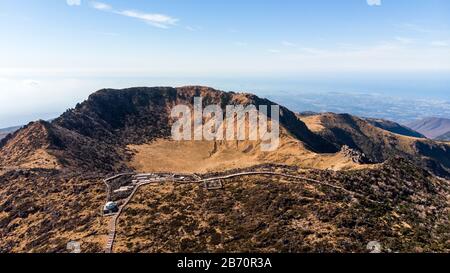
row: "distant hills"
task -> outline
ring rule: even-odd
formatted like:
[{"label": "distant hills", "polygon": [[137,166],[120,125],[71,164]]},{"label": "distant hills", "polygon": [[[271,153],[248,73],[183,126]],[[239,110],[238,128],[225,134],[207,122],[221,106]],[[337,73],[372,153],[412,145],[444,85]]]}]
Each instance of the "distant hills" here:
[{"label": "distant hills", "polygon": [[300,112],[307,110],[317,112],[351,113],[353,115],[363,117],[378,118],[397,122],[404,125],[412,121],[420,119],[424,117],[441,117],[450,118],[450,100],[436,100],[415,99],[407,96],[390,96],[378,94],[357,93],[345,92],[309,92],[274,92],[269,95],[269,99],[276,101],[293,111]]},{"label": "distant hills", "polygon": [[383,119],[367,118],[366,120],[371,124],[377,127],[397,134],[407,136],[419,138],[426,138],[424,135],[407,127],[395,122]]},{"label": "distant hills", "polygon": [[15,127],[11,127],[0,129],[0,140],[7,136],[8,134],[12,133],[17,130],[21,128],[21,126],[13,126]]},{"label": "distant hills", "polygon": [[[384,119],[376,118],[364,118],[367,122],[376,127],[399,135],[407,136],[417,138],[427,138],[442,141],[450,141],[450,119],[433,117],[423,119],[414,121],[415,122],[410,122],[405,125],[400,124],[396,122]],[[298,114],[303,117],[309,117],[317,115],[320,115],[320,113],[310,111],[306,111]]]},{"label": "distant hills", "polygon": [[406,124],[410,128],[422,134],[431,139],[445,140],[446,136],[448,141],[448,136],[450,133],[450,119],[433,117],[429,117]]},{"label": "distant hills", "polygon": [[448,132],[447,133],[440,136],[436,138],[436,140],[443,141],[450,141],[450,131]]},{"label": "distant hills", "polygon": [[[345,145],[355,150],[363,153],[365,158],[370,162],[375,163],[383,162],[393,156],[401,156],[409,159],[437,174],[446,176],[450,174],[450,150],[448,145],[438,143],[428,139],[413,137],[391,132],[373,125],[367,120],[347,114],[322,113],[320,114],[301,117],[301,120],[306,123],[309,128],[331,142],[341,146]],[[409,130],[407,134],[413,134]],[[397,129],[402,127],[394,126]],[[376,124],[380,125],[380,121]]]}]

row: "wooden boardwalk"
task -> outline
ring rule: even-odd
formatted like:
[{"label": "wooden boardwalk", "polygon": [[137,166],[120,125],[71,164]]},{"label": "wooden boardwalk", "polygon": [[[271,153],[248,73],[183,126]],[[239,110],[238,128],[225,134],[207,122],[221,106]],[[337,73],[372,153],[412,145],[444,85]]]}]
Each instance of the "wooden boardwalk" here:
[{"label": "wooden boardwalk", "polygon": [[107,243],[105,247],[105,252],[108,253],[112,253],[114,242],[116,236],[116,232],[118,219],[123,210],[128,204],[132,199],[140,187],[143,186],[156,182],[142,182],[138,184],[137,184],[129,196],[125,200],[123,204],[119,209],[118,212],[111,216],[111,218],[109,224],[109,231],[108,236]]}]

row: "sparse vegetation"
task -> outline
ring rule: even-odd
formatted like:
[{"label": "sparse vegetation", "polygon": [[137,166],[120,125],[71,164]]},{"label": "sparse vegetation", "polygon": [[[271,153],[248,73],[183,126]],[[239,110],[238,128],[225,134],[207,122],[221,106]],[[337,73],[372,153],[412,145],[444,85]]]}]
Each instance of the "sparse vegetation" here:
[{"label": "sparse vegetation", "polygon": [[[226,182],[223,190],[207,191],[196,185],[185,185],[169,184],[149,186],[137,194],[120,221],[115,251],[166,252],[367,252],[366,246],[371,241],[376,240],[382,243],[385,252],[448,252],[450,235],[448,204],[445,194],[450,186],[405,160],[399,159],[387,163],[379,170],[346,171],[340,172],[312,171],[301,174],[360,193],[362,196],[382,202],[378,205],[363,198],[355,198],[335,189],[306,182],[298,183],[270,176],[258,176],[232,179]],[[284,169],[286,173],[296,174],[292,169]],[[273,167],[283,171],[282,166]]]}]

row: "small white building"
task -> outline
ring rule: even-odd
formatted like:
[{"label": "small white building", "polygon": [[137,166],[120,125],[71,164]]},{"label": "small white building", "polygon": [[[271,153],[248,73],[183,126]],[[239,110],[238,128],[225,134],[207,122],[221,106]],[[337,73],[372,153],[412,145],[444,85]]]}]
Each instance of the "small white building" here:
[{"label": "small white building", "polygon": [[135,187],[131,186],[122,186],[124,187],[120,187],[120,188],[113,191],[114,193],[118,193],[130,191]]},{"label": "small white building", "polygon": [[118,212],[119,208],[116,202],[108,201],[110,202],[107,202],[104,206],[103,210],[104,214],[108,214]]}]

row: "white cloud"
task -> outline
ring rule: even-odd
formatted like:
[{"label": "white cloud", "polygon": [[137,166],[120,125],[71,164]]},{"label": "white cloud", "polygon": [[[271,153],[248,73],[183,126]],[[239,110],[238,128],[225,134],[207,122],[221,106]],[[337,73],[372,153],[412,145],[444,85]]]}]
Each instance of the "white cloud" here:
[{"label": "white cloud", "polygon": [[110,12],[120,15],[132,18],[138,19],[152,26],[165,29],[175,25],[179,20],[176,18],[167,15],[155,13],[147,13],[139,11],[131,10],[115,10],[111,5],[101,2],[91,2],[91,7],[98,10]]},{"label": "white cloud", "polygon": [[341,49],[352,50],[356,50],[360,47],[351,43],[337,43],[337,47]]},{"label": "white cloud", "polygon": [[370,6],[381,6],[381,0],[367,0],[367,4]]},{"label": "white cloud", "polygon": [[40,119],[48,119],[57,117],[67,109],[74,106],[76,102],[83,101],[94,90],[98,90],[101,85],[97,83],[93,83],[93,80],[85,78],[81,79],[53,77],[36,78],[30,79],[14,77],[0,77],[0,86],[9,92],[0,92],[0,100],[1,104],[0,111],[0,128],[24,124],[30,121]]},{"label": "white cloud", "polygon": [[414,43],[414,39],[403,37],[396,37],[395,40],[403,44],[412,44]]},{"label": "white cloud", "polygon": [[326,53],[327,51],[321,49],[308,47],[304,47],[306,48],[300,48],[300,51],[307,54],[312,56],[313,55],[317,55]]},{"label": "white cloud", "polygon": [[435,29],[431,29],[423,26],[409,23],[403,23],[401,24],[396,25],[396,27],[406,31],[413,32],[423,33],[428,34],[438,33],[447,31]]},{"label": "white cloud", "polygon": [[105,36],[115,37],[120,36],[120,34],[115,32],[101,32],[103,33],[99,33]]},{"label": "white cloud", "polygon": [[[181,45],[178,50],[172,50],[169,55],[157,50],[156,51],[143,49],[121,52],[119,47],[114,47],[114,54],[103,54],[94,50],[90,54],[81,56],[57,56],[52,58],[52,52],[42,52],[40,56],[33,51],[28,55],[12,54],[0,53],[0,77],[21,77],[21,79],[32,79],[40,81],[39,90],[43,87],[46,82],[38,77],[133,77],[155,75],[161,77],[194,75],[198,76],[237,75],[241,74],[247,76],[268,74],[279,75],[309,72],[331,73],[344,71],[361,72],[367,72],[378,71],[387,73],[393,71],[405,72],[412,71],[428,71],[446,72],[450,71],[450,52],[449,47],[430,46],[432,41],[450,41],[446,36],[440,36],[425,42],[418,38],[413,46],[403,44],[393,39],[389,40],[362,44],[355,43],[341,47],[330,43],[318,45],[303,43],[294,48],[282,47],[280,38],[277,45],[263,45],[237,38],[229,42],[225,49],[211,46],[210,49],[186,52]],[[270,49],[281,50],[280,53],[269,53]],[[4,86],[0,84],[0,90],[8,90]]]},{"label": "white cloud", "polygon": [[196,26],[191,26],[187,25],[189,26],[185,26],[185,29],[192,32],[198,31],[202,30],[202,27]]},{"label": "white cloud", "polygon": [[281,53],[281,51],[277,49],[269,49],[268,52],[275,54]]},{"label": "white cloud", "polygon": [[419,48],[413,47],[408,47],[400,43],[384,42],[373,46],[356,49],[343,49],[339,50],[333,49],[305,48],[301,48],[300,53],[284,55],[284,60],[285,64],[284,68],[288,70],[307,68],[311,71],[374,71],[444,71],[450,69],[450,52],[443,49],[436,49],[424,47]]},{"label": "white cloud", "polygon": [[450,46],[450,43],[447,41],[434,41],[430,43],[432,44],[430,45],[437,47],[446,47]]},{"label": "white cloud", "polygon": [[96,9],[104,11],[110,10],[113,8],[109,5],[101,2],[91,2],[91,6]]},{"label": "white cloud", "polygon": [[161,28],[167,28],[176,24],[178,20],[178,19],[162,14],[146,13],[130,10],[125,10],[123,11],[118,11],[115,13],[125,16],[133,18],[139,19],[153,26]]},{"label": "white cloud", "polygon": [[282,41],[282,45],[285,46],[290,47],[294,47],[297,46],[293,43],[288,41]]},{"label": "white cloud", "polygon": [[80,6],[81,4],[81,0],[66,0],[67,5],[72,6]]},{"label": "white cloud", "polygon": [[35,87],[39,86],[40,83],[38,81],[30,79],[25,80],[23,81],[23,85],[26,87]]},{"label": "white cloud", "polygon": [[248,43],[247,42],[237,41],[238,42],[234,42],[234,45],[242,47],[247,46],[248,46]]}]

